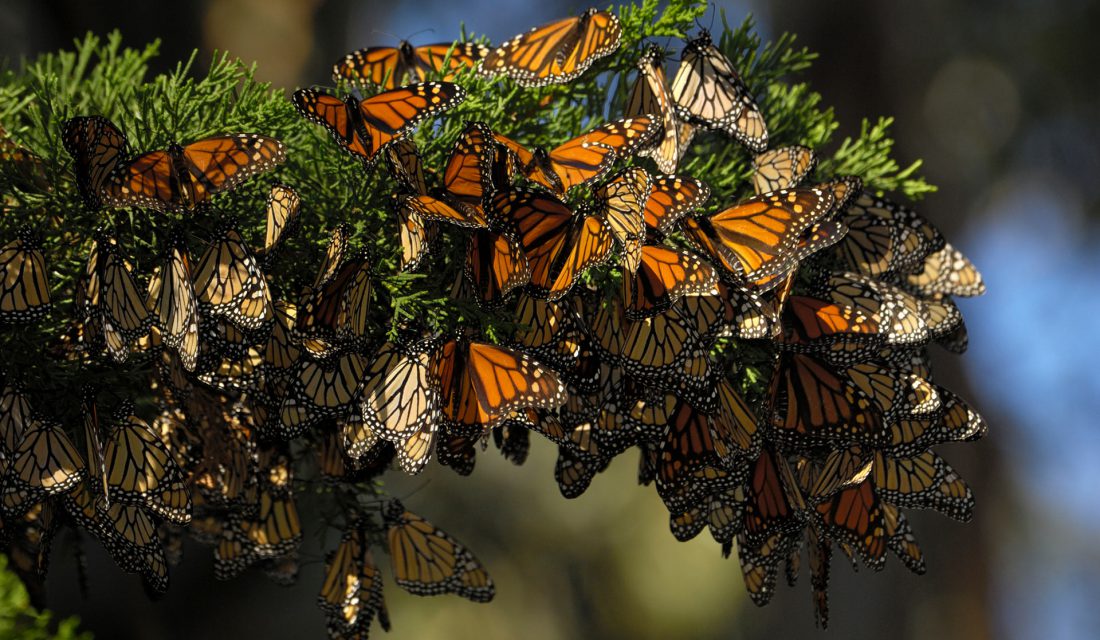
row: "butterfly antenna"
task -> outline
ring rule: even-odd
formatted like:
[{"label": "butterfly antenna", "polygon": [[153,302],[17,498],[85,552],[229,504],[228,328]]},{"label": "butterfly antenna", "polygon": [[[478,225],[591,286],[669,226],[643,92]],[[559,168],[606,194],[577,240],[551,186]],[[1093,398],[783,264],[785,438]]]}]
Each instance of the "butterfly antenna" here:
[{"label": "butterfly antenna", "polygon": [[405,39],[406,41],[410,40],[416,36],[425,33],[434,33],[436,29],[432,28],[426,28],[415,32],[411,34]]},{"label": "butterfly antenna", "polygon": [[372,34],[376,34],[383,35],[390,38],[395,41],[401,41],[403,39],[389,32],[384,31],[377,29],[373,29],[369,32]]}]

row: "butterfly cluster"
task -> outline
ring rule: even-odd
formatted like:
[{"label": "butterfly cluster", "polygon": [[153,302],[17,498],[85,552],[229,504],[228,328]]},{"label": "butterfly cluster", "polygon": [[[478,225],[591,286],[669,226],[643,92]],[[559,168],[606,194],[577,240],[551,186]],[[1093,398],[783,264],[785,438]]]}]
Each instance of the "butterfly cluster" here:
[{"label": "butterfly cluster", "polygon": [[[388,318],[376,292],[384,262],[356,246],[351,226],[334,225],[316,275],[295,294],[279,294],[271,282],[311,203],[292,185],[276,183],[268,191],[263,238],[248,239],[237,211],[209,230],[177,224],[158,232],[159,258],[153,271],[137,273],[122,237],[106,228],[87,239],[68,326],[53,352],[82,366],[133,370],[142,388],[137,398],[91,384],[80,389],[80,425],[63,424],[16,370],[0,378],[0,505],[4,550],[27,581],[45,574],[53,534],[66,525],[96,537],[125,571],[139,574],[150,593],[163,592],[185,536],[210,547],[219,580],[256,566],[280,584],[295,582],[303,538],[298,502],[335,499],[341,538],[326,555],[318,600],[332,637],[367,638],[374,620],[390,628],[376,552],[387,554],[394,583],[417,596],[452,593],[480,603],[494,598],[494,583],[472,552],[448,533],[380,493],[371,481],[391,468],[417,475],[433,460],[467,476],[491,439],[506,458],[522,465],[534,431],[558,448],[555,477],[563,497],[579,497],[616,456],[637,452],[640,484],[653,486],[668,511],[671,534],[683,541],[708,530],[725,557],[736,553],[752,601],[764,605],[774,592],[780,567],[793,584],[806,551],[817,621],[827,624],[829,564],[834,553],[879,570],[891,551],[913,572],[924,572],[923,556],[903,509],[934,509],[959,520],[969,520],[974,501],[966,484],[932,447],[984,436],[986,424],[960,397],[932,381],[929,346],[965,351],[967,332],[953,298],[985,291],[979,271],[921,214],[867,189],[858,176],[822,175],[808,146],[770,146],[765,114],[732,63],[706,32],[684,44],[677,72],[667,82],[663,49],[651,46],[630,54],[637,70],[620,112],[548,147],[532,144],[501,123],[468,120],[438,167],[420,153],[432,123],[465,102],[464,80],[476,74],[528,88],[570,83],[621,47],[619,17],[595,9],[527,31],[495,48],[473,43],[364,48],[335,64],[333,79],[356,89],[343,96],[308,87],[292,93],[294,109],[334,138],[329,150],[388,186],[391,208],[384,232],[400,248],[395,271],[448,279],[452,304],[479,307],[509,328],[503,334],[470,324],[441,331],[414,317]],[[141,209],[183,216],[215,213],[215,197],[279,167],[295,150],[265,134],[231,133],[135,154],[120,128],[102,116],[76,116],[59,131],[84,208]],[[54,312],[43,241],[27,227],[0,248],[0,322],[27,326]],[[680,171],[698,142],[737,148],[752,159],[751,196],[715,192],[703,181]],[[26,149],[3,147],[29,183],[46,177]]]}]

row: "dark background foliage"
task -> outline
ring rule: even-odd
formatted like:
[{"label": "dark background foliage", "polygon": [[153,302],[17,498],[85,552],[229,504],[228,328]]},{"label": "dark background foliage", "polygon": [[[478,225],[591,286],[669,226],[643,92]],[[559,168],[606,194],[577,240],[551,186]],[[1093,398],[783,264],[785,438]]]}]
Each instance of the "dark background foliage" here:
[{"label": "dark background foliage", "polygon": [[[1094,542],[1100,532],[1096,500],[1100,382],[1093,372],[1100,347],[1094,320],[1098,313],[1100,180],[1100,86],[1095,82],[1100,4],[1088,1],[994,2],[808,3],[781,1],[718,4],[735,24],[752,11],[765,38],[791,31],[822,58],[803,76],[836,110],[843,135],[856,134],[861,118],[894,115],[899,162],[924,158],[923,174],[941,188],[918,207],[982,268],[990,293],[961,303],[971,329],[971,351],[963,358],[944,357],[937,372],[944,384],[965,394],[992,424],[991,436],[976,445],[946,448],[944,453],[971,485],[979,501],[975,521],[966,525],[918,512],[911,519],[929,559],[929,574],[917,578],[892,565],[880,574],[853,574],[837,563],[832,591],[832,634],[848,638],[1071,638],[1100,636],[1100,555]],[[500,593],[492,605],[476,605],[454,598],[421,599],[387,588],[396,637],[719,637],[791,637],[814,633],[807,586],[783,589],[766,609],[758,610],[745,598],[738,568],[702,539],[680,545],[666,532],[664,511],[653,492],[631,489],[631,462],[619,461],[578,501],[562,500],[552,480],[552,447],[542,445],[523,469],[485,455],[472,478],[460,481],[438,467],[417,478],[388,480],[388,487],[472,545],[493,572]],[[532,25],[577,11],[588,3],[561,0],[509,4],[506,12],[491,0],[392,2],[336,0],[177,0],[173,3],[1,0],[0,54],[10,60],[70,46],[74,38],[119,28],[130,47],[161,37],[163,44],[152,71],[167,71],[198,46],[202,65],[215,48],[258,63],[257,77],[289,88],[327,80],[330,63],[351,48],[413,36],[416,43],[453,38],[460,22],[497,42]],[[319,558],[305,558],[300,585],[288,591],[251,574],[230,583],[215,583],[201,548],[173,576],[173,588],[160,603],[148,603],[136,582],[116,571],[100,549],[90,548],[88,598],[80,596],[73,560],[57,554],[48,584],[51,607],[80,615],[86,628],[103,638],[208,637],[317,637],[324,627],[313,600],[321,569]]]}]

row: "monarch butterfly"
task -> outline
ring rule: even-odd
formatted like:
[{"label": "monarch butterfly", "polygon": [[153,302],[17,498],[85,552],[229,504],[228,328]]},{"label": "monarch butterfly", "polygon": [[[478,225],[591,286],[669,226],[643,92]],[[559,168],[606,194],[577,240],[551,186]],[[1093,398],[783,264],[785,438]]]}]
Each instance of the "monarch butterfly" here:
[{"label": "monarch butterfly", "polygon": [[738,462],[734,440],[733,430],[740,430],[741,425],[735,426],[728,422],[731,416],[723,411],[711,413],[701,410],[683,399],[669,396],[669,401],[654,405],[658,412],[650,418],[657,424],[667,424],[668,428],[659,451],[656,479],[657,492],[671,513],[683,513],[690,508],[703,503],[711,493],[735,487],[743,481],[737,469],[744,466]]},{"label": "monarch butterfly", "polygon": [[710,189],[706,184],[696,179],[686,176],[665,176],[652,177],[650,181],[651,188],[644,209],[644,222],[649,229],[663,236],[674,230],[674,225],[687,214],[703,205],[709,199]]},{"label": "monarch butterfly", "polygon": [[292,331],[296,321],[297,309],[291,304],[280,300],[273,304],[273,322],[271,334],[264,347],[263,355],[266,374],[270,376],[277,375],[292,368],[297,364],[301,350]]},{"label": "monarch butterfly", "polygon": [[294,189],[284,185],[276,184],[271,187],[266,207],[266,218],[264,242],[262,248],[257,253],[263,256],[267,262],[275,252],[298,227],[301,203],[300,197]]},{"label": "monarch butterfly", "polygon": [[834,200],[831,192],[817,188],[784,190],[754,197],[710,216],[705,220],[709,227],[698,227],[702,232],[686,229],[690,238],[701,245],[727,269],[751,282],[786,273],[792,270],[797,261],[798,242],[803,232],[829,212]]},{"label": "monarch butterfly", "polygon": [[[828,277],[815,295],[843,308],[848,308],[872,321],[859,324],[868,334],[868,340],[871,346],[882,345],[908,347],[927,343],[932,337],[930,326],[925,318],[930,310],[922,301],[901,289],[867,276],[854,273],[838,273]],[[877,327],[879,339],[872,335],[871,327]],[[839,350],[833,349],[830,356],[836,357]],[[948,321],[944,328],[950,330]]]},{"label": "monarch butterfly", "polygon": [[380,474],[390,466],[390,462],[396,457],[396,451],[392,443],[382,440],[376,431],[370,427],[362,417],[360,406],[355,406],[342,421],[338,421],[337,425],[341,435],[345,456],[354,461],[360,470],[365,470],[370,477]]},{"label": "monarch butterfly", "polygon": [[560,491],[563,497],[570,499],[578,497],[586,491],[595,475],[606,469],[610,462],[609,458],[595,456],[576,451],[572,448],[560,444],[558,457],[555,465],[554,474]]},{"label": "monarch butterfly", "polygon": [[415,474],[420,472],[430,458],[441,411],[441,393],[432,377],[430,366],[432,342],[422,341],[412,346],[405,348],[389,342],[383,344],[378,350],[365,376],[360,406],[363,423],[375,437],[393,442],[397,451],[398,463],[406,473]]},{"label": "monarch butterfly", "polygon": [[157,593],[162,593],[168,589],[168,565],[163,546],[158,535],[155,521],[143,507],[115,502],[105,508],[97,508],[98,525],[96,531],[105,547],[124,572],[141,574],[145,584]]},{"label": "monarch butterfly", "polygon": [[330,358],[331,362],[317,362],[306,360],[300,362],[296,374],[280,407],[280,423],[278,433],[285,439],[297,437],[309,427],[326,418],[336,418],[356,399],[360,383],[367,365],[366,359],[351,349],[340,349]]},{"label": "monarch butterfly", "polygon": [[918,303],[920,311],[920,316],[928,328],[928,333],[930,338],[939,342],[946,341],[945,346],[950,349],[953,345],[950,341],[951,337],[961,328],[965,336],[965,328],[961,312],[952,300],[946,296],[926,299],[919,299]]},{"label": "monarch butterfly", "polygon": [[887,545],[912,573],[921,574],[925,573],[925,565],[922,551],[904,515],[897,507],[885,502],[881,502],[887,538]]},{"label": "monarch butterfly", "polygon": [[443,593],[454,593],[475,602],[489,602],[496,593],[491,578],[474,555],[463,545],[448,534],[412,512],[406,510],[398,500],[392,500],[384,508],[383,515],[387,530],[386,537],[395,581],[402,588],[416,595],[435,595]]},{"label": "monarch butterfly", "polygon": [[342,223],[333,227],[323,260],[312,285],[313,289],[317,289],[328,283],[336,275],[337,271],[344,263],[344,258],[350,243],[351,228],[347,225]]},{"label": "monarch butterfly", "polygon": [[783,333],[778,342],[785,348],[819,354],[836,363],[857,362],[872,356],[885,344],[887,331],[882,324],[892,321],[893,309],[882,304],[882,299],[875,290],[865,286],[857,280],[849,281],[834,277],[830,281],[831,286],[821,296],[791,295],[782,314]]},{"label": "monarch butterfly", "polygon": [[442,43],[413,47],[409,42],[402,40],[397,47],[371,47],[357,50],[348,54],[333,66],[333,78],[336,83],[344,80],[356,83],[369,83],[390,90],[414,73],[417,81],[423,82],[432,73],[443,73],[443,81],[449,81],[464,68],[472,69],[490,52],[486,46],[473,42],[462,43],[456,42]]},{"label": "monarch butterfly", "polygon": [[381,573],[374,563],[365,531],[355,522],[342,536],[339,545],[326,556],[324,578],[318,598],[318,604],[328,619],[330,635],[338,637],[345,633],[360,637],[366,637],[373,619],[377,616],[381,627],[388,632],[390,625],[383,598],[382,580]]},{"label": "monarch butterfly", "polygon": [[816,164],[817,157],[813,150],[799,145],[794,145],[765,151],[756,155],[753,160],[753,184],[756,195],[796,187],[813,169]]},{"label": "monarch butterfly", "polygon": [[[426,220],[447,222],[462,227],[484,227],[486,223],[481,211],[480,202],[473,204],[452,198],[449,193],[430,196],[423,176],[420,154],[414,142],[406,139],[396,140],[386,151],[390,165],[404,188],[409,194],[398,198],[398,208],[411,210]],[[457,187],[468,192],[472,189],[468,182],[482,177],[462,173],[461,169],[451,178],[460,182]],[[457,144],[467,143],[476,149],[478,143],[465,137],[458,140]],[[481,139],[482,133],[474,131],[474,139]],[[449,186],[445,175],[445,188]],[[460,164],[464,161],[464,157],[459,157]]]},{"label": "monarch butterfly", "polygon": [[[836,220],[822,220],[813,224],[798,238],[793,251],[789,257],[789,263],[796,266],[808,258],[839,242],[849,230],[844,223]],[[766,291],[781,285],[793,282],[794,266],[788,272],[768,275],[756,280],[752,283],[757,290]]]},{"label": "monarch butterfly", "polygon": [[876,493],[885,501],[896,506],[909,508],[934,509],[951,518],[964,522],[971,520],[974,503],[973,495],[968,485],[942,458],[932,451],[927,451],[917,455],[897,458],[876,451],[870,480],[874,483]]},{"label": "monarch butterfly", "polygon": [[485,229],[475,231],[468,242],[464,272],[465,278],[474,288],[481,304],[490,307],[498,305],[514,290],[530,282],[532,271],[522,247],[511,230],[502,230],[498,232]]},{"label": "monarch butterfly", "polygon": [[469,476],[475,468],[477,451],[479,443],[483,452],[487,447],[487,432],[473,435],[445,424],[439,434],[435,449],[437,459],[440,464],[450,468],[461,476]]},{"label": "monarch butterfly", "polygon": [[199,381],[206,385],[222,391],[243,391],[253,393],[257,392],[263,384],[264,362],[263,354],[260,349],[254,346],[247,346],[240,354],[226,354],[219,358],[211,359],[208,366],[201,361],[197,369],[203,371],[198,377]]},{"label": "monarch butterfly", "polygon": [[928,310],[919,299],[898,287],[865,275],[847,272],[833,275],[827,282],[825,289],[833,299],[848,306],[863,308],[880,315],[879,326],[887,345],[905,347],[927,344],[932,336],[926,316]]},{"label": "monarch butterfly", "polygon": [[83,392],[84,398],[82,403],[84,432],[84,459],[91,485],[97,489],[98,496],[108,505],[110,498],[109,485],[107,481],[107,470],[98,417],[98,410],[95,402],[94,391],[87,387]]},{"label": "monarch butterfly", "polygon": [[478,211],[482,210],[485,197],[494,191],[504,189],[514,170],[509,164],[512,159],[510,154],[498,145],[490,128],[482,122],[469,122],[460,137],[456,140],[443,173],[443,188],[449,196]]},{"label": "monarch butterfly", "polygon": [[165,407],[151,423],[152,429],[160,438],[186,479],[190,479],[202,461],[202,450],[203,440],[197,432],[194,420],[178,408]]},{"label": "monarch butterfly", "polygon": [[904,286],[917,294],[930,297],[936,295],[956,295],[966,297],[981,295],[985,292],[985,286],[980,273],[969,259],[949,243],[945,243],[941,249],[927,256],[919,273],[907,274]]},{"label": "monarch butterfly", "polygon": [[183,481],[183,475],[165,445],[145,422],[132,415],[119,422],[111,431],[102,450],[107,485],[103,490],[110,500],[143,507],[175,524],[184,525],[191,521],[191,500],[189,492]]},{"label": "monarch butterfly", "polygon": [[200,258],[195,273],[194,287],[200,307],[205,307],[210,313],[224,318],[246,330],[256,330],[270,322],[273,316],[271,296],[266,278],[256,260],[239,234],[231,225],[224,225],[208,248]]},{"label": "monarch butterfly", "polygon": [[815,506],[816,517],[820,519],[824,532],[831,538],[846,544],[855,549],[868,567],[874,570],[881,570],[886,563],[887,537],[882,505],[871,481],[865,480],[857,484],[842,489],[830,498]]},{"label": "monarch butterfly", "polygon": [[512,338],[515,345],[556,370],[560,371],[572,369],[579,358],[585,338],[579,317],[571,305],[561,302],[546,301],[529,295],[520,295],[516,305],[514,319],[518,327]]},{"label": "monarch butterfly", "polygon": [[773,425],[780,439],[803,438],[833,438],[837,440],[873,443],[883,436],[883,417],[874,402],[848,378],[840,374],[821,360],[801,354],[783,355],[773,381],[773,404],[776,414]]},{"label": "monarch butterfly", "polygon": [[[399,223],[399,234],[401,250],[400,266],[403,271],[414,271],[429,253],[438,233],[434,222],[446,222],[462,227],[484,227],[487,223],[482,212],[480,183],[476,188],[477,196],[469,195],[474,189],[472,181],[481,181],[480,143],[471,140],[470,135],[480,140],[482,136],[474,130],[458,140],[445,174],[444,185],[447,190],[453,187],[468,195],[456,196],[448,191],[442,194],[430,194],[423,176],[423,170],[419,153],[414,143],[405,139],[398,140],[385,150],[391,170],[406,193],[395,196],[394,203]],[[459,151],[463,145],[469,145],[469,151]]]},{"label": "monarch butterfly", "polygon": [[302,534],[297,509],[290,489],[292,476],[289,458],[277,449],[270,448],[260,450],[259,463],[260,471],[257,491],[253,498],[254,503],[247,513],[238,512],[231,514],[221,533],[215,552],[215,578],[230,579],[258,561],[275,559],[295,554],[302,538]]},{"label": "monarch butterfly", "polygon": [[[805,544],[808,552],[812,598],[814,606],[815,624],[822,629],[827,629],[829,613],[828,606],[828,588],[832,551],[832,541],[821,533],[816,523],[812,522],[806,528]],[[789,586],[795,586],[798,575],[802,544],[793,545],[787,558],[786,574]],[[882,503],[883,508],[889,506]]]},{"label": "monarch butterfly", "polygon": [[[797,548],[798,536],[788,533],[775,533],[765,536],[758,544],[751,544],[746,534],[742,533],[737,536],[737,545],[738,557],[746,589],[753,603],[759,606],[765,606],[770,600],[775,591],[779,563],[790,554],[791,550]],[[723,551],[726,556],[732,550],[732,544],[723,544]]]},{"label": "monarch butterfly", "polygon": [[119,163],[129,156],[129,149],[125,136],[115,125],[105,118],[97,116],[80,116],[68,120],[63,124],[62,143],[74,161],[74,168],[78,188],[85,206],[90,209],[98,209],[102,204],[102,194]]},{"label": "monarch butterfly", "polygon": [[955,394],[943,388],[936,388],[942,403],[942,415],[911,417],[903,418],[889,425],[889,440],[883,451],[894,457],[902,457],[916,455],[928,450],[931,446],[945,442],[980,440],[988,430],[988,426],[980,416]]},{"label": "monarch butterfly", "polygon": [[618,159],[628,156],[647,145],[660,130],[661,124],[655,115],[645,115],[612,121],[599,126],[548,151],[539,147],[532,152],[520,144],[500,134],[494,134],[495,140],[503,145],[514,155],[518,170],[530,180],[560,195],[576,186],[597,180],[605,174]]},{"label": "monarch butterfly", "polygon": [[759,153],[767,150],[768,134],[765,122],[749,91],[727,57],[714,46],[709,33],[704,30],[699,37],[688,42],[682,53],[681,64],[672,82],[671,93],[678,116],[684,121],[707,128],[724,131],[754,152]]},{"label": "monarch butterfly", "polygon": [[[573,402],[567,404],[568,413],[559,413],[568,436],[562,434],[555,438],[559,443],[573,446],[582,454],[608,460],[629,448],[641,442],[659,438],[661,434],[653,429],[655,420],[645,420],[655,412],[649,406],[649,400],[642,385],[620,375],[620,371],[601,365],[596,393],[579,403]],[[657,398],[671,398],[671,395],[656,394]]]},{"label": "monarch butterfly", "polygon": [[2,510],[6,518],[17,518],[48,496],[62,495],[82,481],[86,475],[86,467],[78,451],[58,424],[41,420],[35,420],[28,424],[21,440],[12,453],[12,460],[3,481],[2,496]]},{"label": "monarch butterfly", "polygon": [[726,284],[720,281],[715,284],[714,291],[685,296],[672,307],[682,315],[695,323],[694,329],[707,342],[724,337],[738,337],[744,339],[758,339],[772,337],[781,329],[778,320],[757,294],[743,287]]},{"label": "monarch butterfly", "polygon": [[[253,552],[259,559],[281,557],[294,552],[300,544],[302,539],[301,525],[293,495],[287,486],[263,488],[259,494],[258,510],[255,519],[247,522],[245,532],[253,548]],[[283,468],[266,470],[269,476],[287,473],[283,464]],[[290,478],[285,476],[288,483]]]},{"label": "monarch butterfly", "polygon": [[527,458],[530,448],[530,428],[525,420],[510,420],[492,430],[492,435],[494,443],[505,459],[518,466],[523,465]]},{"label": "monarch butterfly", "polygon": [[513,412],[522,408],[556,409],[565,402],[565,387],[554,373],[522,353],[511,349],[463,339],[450,339],[440,344],[432,353],[431,370],[441,391],[442,417],[446,423],[456,425],[467,432],[486,430],[496,426]]},{"label": "monarch butterfly", "polygon": [[153,314],[161,331],[164,342],[178,353],[182,366],[188,371],[195,371],[199,348],[198,305],[192,281],[191,262],[181,238],[172,238],[166,249],[164,261],[159,272],[154,274],[150,281],[147,303],[148,310]]},{"label": "monarch butterfly", "polygon": [[616,298],[606,305],[596,310],[588,324],[588,330],[601,354],[631,375],[665,383],[672,382],[677,384],[695,368],[691,362],[707,356],[701,348],[702,340],[693,327],[676,313],[671,311],[648,318],[633,321],[625,314],[622,302]]},{"label": "monarch butterfly", "polygon": [[49,310],[51,301],[45,261],[39,242],[28,229],[23,229],[16,239],[0,248],[0,320],[7,322],[27,322],[39,319]]},{"label": "monarch butterfly", "polygon": [[808,514],[807,507],[787,462],[769,445],[765,445],[756,459],[750,466],[748,479],[745,484],[744,544],[739,540],[738,547],[747,550],[767,544],[770,537],[777,535],[784,537],[802,527]]},{"label": "monarch butterfly", "polygon": [[671,173],[675,171],[694,137],[696,127],[680,120],[672,101],[663,67],[664,52],[657,46],[649,46],[637,62],[638,74],[627,102],[625,116],[632,117],[647,114],[656,114],[660,116],[663,126],[663,131],[659,142],[654,146],[640,150],[638,155],[653,158],[659,170],[664,173]]},{"label": "monarch butterfly", "polygon": [[606,260],[612,247],[612,230],[602,218],[594,215],[575,215],[564,203],[553,196],[532,191],[510,191],[495,195],[492,201],[493,214],[514,231],[517,244],[523,252],[530,274],[530,285],[535,294],[553,300],[561,298],[570,290],[582,273],[590,267]]},{"label": "monarch butterfly", "polygon": [[503,73],[524,87],[535,87],[568,82],[584,73],[595,61],[614,52],[620,45],[621,29],[618,17],[608,12],[589,9],[579,16],[567,18],[537,27],[516,36],[486,55],[479,72],[488,76]]},{"label": "monarch butterfly", "polygon": [[624,276],[623,281],[624,285],[625,313],[628,318],[635,319],[650,317],[667,310],[678,300],[687,295],[696,295],[714,292],[718,280],[715,269],[693,253],[677,250],[661,245],[647,245],[641,248],[639,267],[632,277]]},{"label": "monarch butterfly", "polygon": [[268,171],[285,160],[285,145],[277,139],[256,134],[233,134],[208,137],[185,145],[173,143],[167,149],[145,153],[116,164],[98,194],[107,204],[116,207],[142,206],[160,210],[185,211],[205,202],[211,195],[232,189],[255,175]]},{"label": "monarch butterfly", "polygon": [[841,243],[837,245],[838,253],[851,269],[870,276],[884,277],[921,271],[925,258],[944,248],[945,240],[938,230],[929,222],[914,211],[886,199],[862,191],[840,218],[850,229]]},{"label": "monarch butterfly", "polygon": [[371,264],[365,254],[361,253],[343,262],[332,277],[311,292],[297,313],[296,329],[304,338],[303,347],[316,353],[310,339],[327,340],[337,338],[353,341],[366,337],[371,288]]},{"label": "monarch butterfly", "polygon": [[9,380],[5,380],[0,391],[0,477],[12,461],[14,453],[21,442],[27,426],[31,424],[33,411],[29,401],[18,385]]},{"label": "monarch butterfly", "polygon": [[293,94],[293,102],[300,113],[309,120],[326,128],[332,135],[340,148],[364,161],[368,166],[372,165],[378,153],[395,140],[405,135],[421,122],[460,103],[465,97],[465,92],[458,84],[430,82],[412,85],[384,92],[361,101],[350,95],[343,100],[326,93],[309,89],[300,89]]},{"label": "monarch butterfly", "polygon": [[116,239],[100,234],[93,243],[85,271],[82,303],[86,326],[91,325],[94,332],[103,336],[108,351],[116,362],[124,362],[129,354],[129,344],[145,333],[151,322],[151,318],[130,272],[130,264],[122,257]]},{"label": "monarch butterfly", "polygon": [[237,415],[223,414],[215,423],[219,428],[204,429],[204,438],[208,444],[204,450],[210,458],[201,472],[195,475],[194,484],[203,501],[216,507],[240,508],[254,501],[258,474],[255,435],[251,425]]},{"label": "monarch butterfly", "polygon": [[624,267],[631,273],[637,270],[641,256],[641,246],[644,239],[645,231],[643,210],[650,197],[650,181],[648,173],[639,167],[630,167],[620,172],[594,190],[597,207],[622,249],[622,259]]},{"label": "monarch butterfly", "polygon": [[721,544],[730,544],[743,525],[744,489],[741,485],[712,493],[703,503],[678,514],[670,513],[669,520],[670,530],[679,541],[686,542],[696,537],[705,528],[709,529],[713,538]]}]

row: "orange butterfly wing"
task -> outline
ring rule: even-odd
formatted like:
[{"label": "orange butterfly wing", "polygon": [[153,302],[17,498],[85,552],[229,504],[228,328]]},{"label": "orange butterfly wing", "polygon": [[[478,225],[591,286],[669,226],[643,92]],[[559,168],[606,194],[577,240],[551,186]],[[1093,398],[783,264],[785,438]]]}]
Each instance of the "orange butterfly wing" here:
[{"label": "orange butterfly wing", "polygon": [[643,215],[643,208],[648,200],[651,188],[649,174],[641,167],[630,167],[613,176],[607,183],[595,189],[595,195],[604,219],[610,228],[622,251],[621,255],[623,264],[628,271],[632,272],[637,269],[645,230]]},{"label": "orange butterfly wing", "polygon": [[486,417],[482,424],[493,425],[513,411],[520,408],[555,409],[565,402],[565,387],[553,372],[542,368],[533,360],[521,352],[488,344],[472,342],[468,348],[467,370],[472,386],[476,392],[480,415]]},{"label": "orange butterfly wing", "polygon": [[544,86],[548,84],[567,82],[579,76],[598,59],[611,53],[618,48],[621,37],[621,28],[617,17],[608,12],[590,9],[580,16],[568,18],[539,26],[516,36],[485,56],[482,65],[482,74],[489,75],[504,73],[522,86]]},{"label": "orange butterfly wing", "polygon": [[[568,293],[582,273],[592,266],[603,263],[609,257],[613,244],[613,235],[611,230],[603,220],[594,216],[588,216],[570,226],[564,242],[564,254],[556,260],[553,269],[554,278],[547,288],[547,299],[556,301]],[[540,281],[536,281],[533,274],[531,283],[538,287],[545,285]]]},{"label": "orange butterfly wing", "polygon": [[757,280],[789,271],[793,264],[795,250],[802,232],[829,212],[833,202],[832,193],[816,188],[779,191],[755,197],[710,216],[709,221],[715,231],[716,239],[737,258],[737,272],[750,281]]},{"label": "orange butterfly wing", "polygon": [[483,206],[487,183],[491,175],[491,166],[495,145],[492,131],[484,123],[471,122],[454,145],[443,174],[443,186],[447,193],[459,201],[479,209]]},{"label": "orange butterfly wing", "polygon": [[627,156],[646,144],[661,130],[661,123],[649,114],[610,122],[600,126],[552,150],[548,156],[550,167],[561,182],[560,192],[597,179],[606,173],[618,158]]},{"label": "orange butterfly wing", "polygon": [[[415,58],[417,63],[415,69],[422,81],[428,70],[438,73],[443,72],[446,65],[446,72],[443,76],[443,81],[451,81],[454,77],[455,73],[464,68],[473,68],[489,53],[489,49],[483,45],[476,43],[469,42],[465,43],[440,43],[416,47],[414,51]],[[446,57],[450,51],[450,58]]]},{"label": "orange butterfly wing", "polygon": [[74,170],[76,174],[78,186],[85,204],[90,208],[98,208],[101,203],[101,191],[107,184],[115,168],[129,153],[126,138],[113,123],[103,117],[91,116],[73,118],[65,122],[62,139],[65,147],[74,160]]},{"label": "orange butterfly wing", "polygon": [[465,92],[460,86],[450,83],[429,82],[404,87],[379,94],[359,102],[358,109],[365,129],[370,138],[369,159],[392,141],[413,128],[422,121],[458,104],[464,100]]},{"label": "orange butterfly wing", "polygon": [[330,131],[339,146],[352,155],[360,157],[369,164],[373,162],[378,153],[424,120],[456,105],[464,99],[465,93],[461,87],[450,83],[431,83],[411,85],[384,92],[361,101],[352,98],[342,101],[334,96],[310,89],[301,89],[295,92],[292,98],[300,114]]},{"label": "orange butterfly wing", "polygon": [[489,305],[497,304],[512,291],[530,281],[531,270],[522,248],[510,235],[497,233],[486,230],[479,230],[472,235],[468,244],[465,270],[467,278],[475,287],[482,303]]},{"label": "orange butterfly wing", "polygon": [[669,233],[675,224],[688,213],[703,205],[709,198],[711,189],[704,183],[688,176],[656,176],[650,180],[651,188],[644,209],[644,223],[651,229],[663,234]]},{"label": "orange butterfly wing", "polygon": [[102,191],[103,199],[109,204],[116,207],[139,206],[148,206],[154,208],[167,208],[169,203],[177,202],[181,196],[179,180],[174,170],[174,164],[168,151],[160,150],[138,156],[125,165],[119,165]]},{"label": "orange butterfly wing", "polygon": [[639,268],[633,277],[624,277],[625,312],[628,317],[634,319],[653,316],[666,310],[677,300],[686,295],[697,295],[712,291],[718,282],[714,268],[694,254],[658,245],[643,246]]},{"label": "orange butterfly wing", "polygon": [[331,134],[339,146],[351,154],[366,159],[372,156],[371,141],[362,133],[350,114],[348,104],[332,95],[310,89],[300,89],[294,93],[292,99],[299,112],[309,120],[326,128]]},{"label": "orange butterfly wing", "polygon": [[335,82],[343,80],[359,83],[364,82],[380,86],[387,90],[394,89],[398,80],[406,75],[407,70],[402,49],[408,44],[403,42],[402,48],[390,47],[371,47],[357,50],[348,54],[339,62],[334,65],[333,78]]},{"label": "orange butterfly wing", "polygon": [[[196,193],[211,194],[229,190],[255,175],[266,171],[285,160],[285,145],[277,139],[255,134],[238,134],[226,136],[212,136],[183,146],[182,156],[184,166],[196,186],[201,186],[201,191],[196,188]],[[195,203],[202,202],[202,198],[196,198]]]}]

